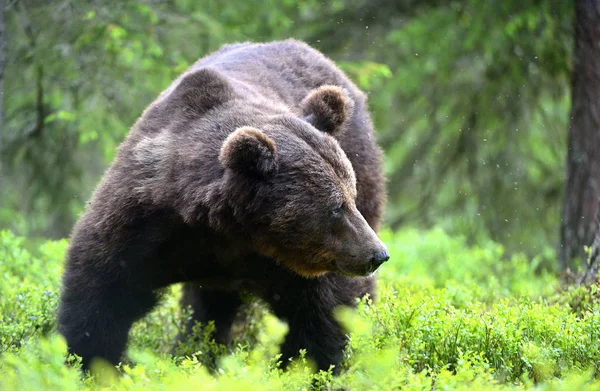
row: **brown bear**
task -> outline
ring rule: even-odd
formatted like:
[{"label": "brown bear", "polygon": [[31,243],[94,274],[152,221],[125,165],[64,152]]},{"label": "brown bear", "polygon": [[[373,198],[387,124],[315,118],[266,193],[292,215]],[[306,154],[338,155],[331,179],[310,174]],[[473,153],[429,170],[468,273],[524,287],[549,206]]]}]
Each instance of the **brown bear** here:
[{"label": "brown bear", "polygon": [[339,366],[347,337],[331,312],[337,305],[354,306],[357,298],[374,291],[373,273],[390,255],[376,234],[384,199],[384,181],[381,169],[381,153],[375,142],[365,96],[328,58],[300,41],[289,40],[264,44],[248,43],[229,45],[195,63],[147,108],[118,149],[118,154],[73,230],[65,268],[58,317],[59,330],[66,338],[70,351],[82,357],[85,369],[96,356],[117,365],[125,348],[130,326],[156,304],[159,290],[171,284],[184,282],[183,304],[193,306],[193,321],[215,320],[217,342],[227,343],[236,313],[242,303],[239,294],[243,291],[264,299],[276,316],[288,322],[289,331],[281,350],[285,364],[303,348],[321,370]]}]

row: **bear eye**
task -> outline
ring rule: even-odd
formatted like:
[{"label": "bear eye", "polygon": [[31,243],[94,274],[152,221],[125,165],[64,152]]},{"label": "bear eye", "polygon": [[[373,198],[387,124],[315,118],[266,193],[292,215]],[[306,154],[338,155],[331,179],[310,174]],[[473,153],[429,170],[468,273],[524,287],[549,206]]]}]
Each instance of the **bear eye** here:
[{"label": "bear eye", "polygon": [[337,205],[331,209],[331,213],[332,217],[337,218],[341,216],[342,214],[343,204],[338,204],[340,205]]}]

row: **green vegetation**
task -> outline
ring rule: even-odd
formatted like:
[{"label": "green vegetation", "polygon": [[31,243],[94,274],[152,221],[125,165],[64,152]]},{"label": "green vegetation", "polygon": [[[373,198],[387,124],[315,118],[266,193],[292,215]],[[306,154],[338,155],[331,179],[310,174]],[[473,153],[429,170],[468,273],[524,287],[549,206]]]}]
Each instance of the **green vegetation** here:
[{"label": "green vegetation", "polygon": [[356,312],[341,308],[338,315],[349,330],[350,339],[342,375],[336,378],[327,373],[311,374],[310,363],[300,358],[288,372],[277,369],[277,346],[286,332],[286,326],[270,315],[264,305],[253,303],[247,308],[248,322],[240,327],[231,354],[208,338],[212,325],[197,329],[197,339],[172,349],[179,326],[190,313],[177,307],[179,287],[175,286],[166,292],[160,306],[133,327],[128,353],[130,360],[115,370],[99,364],[95,376],[81,378],[77,357],[66,357],[66,345],[55,331],[54,318],[66,241],[49,241],[26,250],[26,241],[4,230],[0,234],[0,350],[0,390],[45,389],[181,389],[240,390],[249,389],[296,390],[307,389],[313,384],[356,390],[374,389],[447,390],[515,390],[528,389],[551,390],[600,390],[600,381],[594,379],[600,372],[600,308],[596,287],[562,289],[553,274],[546,271],[544,264],[553,262],[551,252],[529,259],[520,254],[506,255],[502,247],[490,241],[471,247],[463,237],[449,236],[440,229],[429,231],[404,230],[394,234],[388,231],[381,234],[391,250],[393,260],[381,269],[377,299],[372,306],[363,300]]}]

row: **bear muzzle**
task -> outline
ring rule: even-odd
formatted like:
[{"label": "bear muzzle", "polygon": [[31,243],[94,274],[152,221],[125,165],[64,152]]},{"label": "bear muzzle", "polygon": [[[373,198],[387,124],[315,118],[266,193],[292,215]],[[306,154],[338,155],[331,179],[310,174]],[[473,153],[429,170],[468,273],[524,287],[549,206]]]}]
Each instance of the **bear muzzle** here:
[{"label": "bear muzzle", "polygon": [[390,259],[390,255],[387,249],[383,248],[375,253],[375,255],[371,258],[369,267],[370,271],[370,273],[374,272],[384,263]]},{"label": "bear muzzle", "polygon": [[390,255],[386,247],[382,244],[371,252],[372,256],[357,257],[353,256],[348,260],[340,260],[335,262],[336,272],[352,277],[367,276],[373,273],[384,263],[390,259]]},{"label": "bear muzzle", "polygon": [[353,205],[347,215],[346,223],[341,241],[342,245],[339,249],[338,255],[335,265],[338,272],[344,274],[352,276],[366,276],[371,274],[377,270],[381,265],[390,259],[390,255],[385,245],[357,209]]}]

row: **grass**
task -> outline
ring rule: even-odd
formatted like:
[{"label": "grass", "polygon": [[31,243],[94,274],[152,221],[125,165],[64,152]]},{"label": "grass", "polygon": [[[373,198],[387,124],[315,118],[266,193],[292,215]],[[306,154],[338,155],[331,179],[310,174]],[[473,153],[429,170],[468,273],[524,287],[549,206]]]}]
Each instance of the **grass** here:
[{"label": "grass", "polygon": [[[469,246],[462,237],[452,237],[436,229],[429,231],[405,230],[397,233],[383,232],[382,237],[389,247],[393,259],[382,267],[376,303],[360,302],[358,310],[338,309],[338,317],[348,329],[350,339],[342,375],[336,378],[325,372],[313,374],[310,361],[299,358],[287,372],[277,369],[278,345],[285,336],[287,326],[272,316],[262,303],[254,303],[247,308],[249,321],[240,329],[231,353],[208,338],[212,324],[197,328],[198,342],[180,345],[171,353],[178,329],[190,312],[178,308],[179,286],[172,287],[155,310],[135,325],[131,333],[127,362],[116,368],[98,364],[93,376],[81,377],[78,357],[67,356],[65,342],[55,331],[55,314],[66,241],[46,242],[27,251],[27,241],[6,231],[0,233],[0,390],[90,389],[134,390],[138,389],[271,390],[300,390],[315,387],[352,390],[383,390],[396,389],[419,390],[600,390],[600,316],[597,287],[562,289],[555,275],[553,253],[547,251],[532,259],[519,254],[506,255],[501,246],[491,241]],[[215,367],[212,359],[220,356]]]}]

